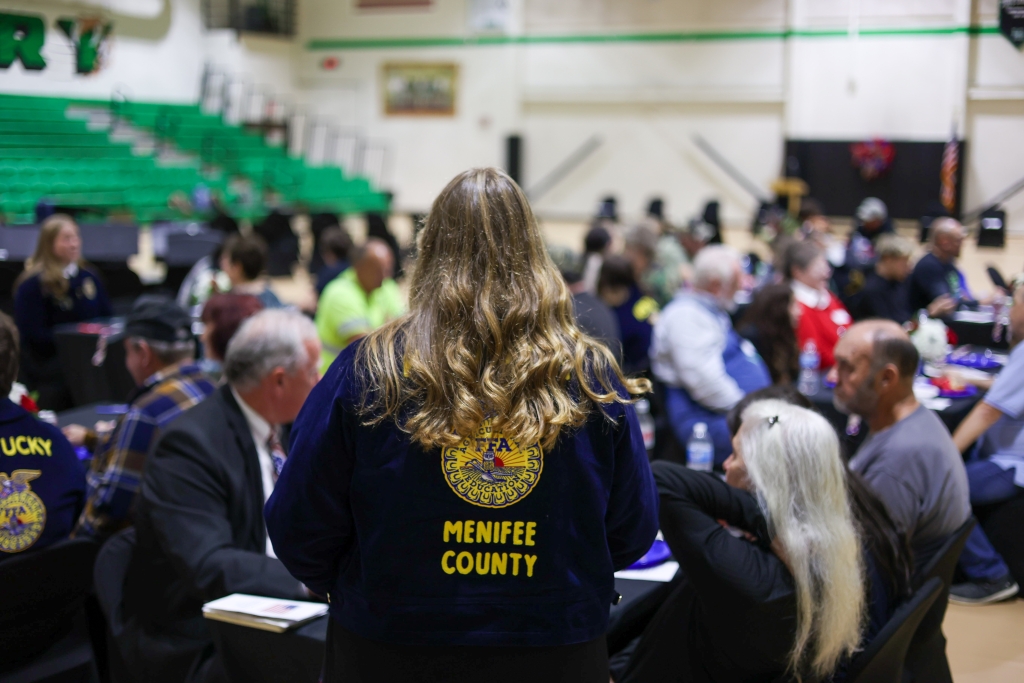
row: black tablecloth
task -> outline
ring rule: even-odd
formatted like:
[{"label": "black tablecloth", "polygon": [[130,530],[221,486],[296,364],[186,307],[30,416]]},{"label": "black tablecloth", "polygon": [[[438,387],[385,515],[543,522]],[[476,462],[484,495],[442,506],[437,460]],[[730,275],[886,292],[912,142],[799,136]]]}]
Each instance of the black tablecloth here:
[{"label": "black tablecloth", "polygon": [[[289,632],[279,634],[212,620],[207,620],[219,653],[223,658],[228,673],[234,680],[249,683],[277,683],[281,681],[292,683],[316,683],[321,673],[329,617],[325,616]],[[662,584],[656,582],[615,579],[616,590],[624,597],[619,605],[610,608],[614,610],[623,609],[629,602]]]},{"label": "black tablecloth", "polygon": [[280,634],[212,620],[207,620],[218,651],[221,655],[227,671],[233,681],[252,683],[276,683],[284,681],[291,683],[318,683],[324,657],[328,621],[330,617],[326,616],[293,630]]},{"label": "black tablecloth", "polygon": [[57,413],[58,426],[62,428],[71,424],[76,424],[91,428],[99,421],[108,421],[117,420],[123,412],[123,405],[102,402],[85,405]]},{"label": "black tablecloth", "polygon": [[99,402],[118,403],[126,401],[135,388],[135,383],[125,365],[125,352],[123,343],[117,342],[107,344],[104,362],[98,366],[92,364],[99,339],[99,334],[81,332],[76,324],[56,326],[54,333],[60,364],[75,405],[80,406]]},{"label": "black tablecloth", "polygon": [[993,340],[992,336],[994,328],[994,322],[981,323],[947,320],[946,324],[957,336],[956,345],[972,345],[1001,350],[1005,350],[1009,348],[1008,344],[1007,333],[1005,329],[997,340]]}]

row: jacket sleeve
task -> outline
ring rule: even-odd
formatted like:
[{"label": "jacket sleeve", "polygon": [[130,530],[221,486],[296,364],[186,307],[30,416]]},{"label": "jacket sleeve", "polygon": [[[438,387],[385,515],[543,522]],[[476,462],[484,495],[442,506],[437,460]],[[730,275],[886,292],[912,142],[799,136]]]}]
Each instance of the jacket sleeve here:
[{"label": "jacket sleeve", "polygon": [[354,462],[353,430],[355,418],[336,395],[347,374],[344,357],[332,365],[326,377],[313,389],[293,427],[289,456],[265,510],[267,529],[277,555],[293,575],[317,594],[326,596],[336,581],[340,567],[354,539],[353,520],[349,504],[349,490]]},{"label": "jacket sleeve", "polygon": [[[660,461],[653,464],[652,468],[660,496],[661,509],[660,516],[662,532],[673,554],[695,586],[701,600],[710,606],[719,598],[730,599],[739,594],[756,601],[766,600],[765,589],[775,584],[774,575],[781,566],[769,549],[770,539],[767,524],[753,496],[747,492],[733,488],[713,474],[693,471],[679,464]],[[735,536],[717,520],[751,533],[757,537],[757,543]]]},{"label": "jacket sleeve", "polygon": [[130,517],[140,483],[147,451],[158,433],[158,426],[155,420],[137,408],[132,408],[121,420],[115,430],[97,451],[93,459],[88,476],[88,495],[85,512],[79,523],[78,533],[102,538],[118,530],[124,521]]},{"label": "jacket sleeve", "polygon": [[96,284],[97,296],[97,304],[98,318],[110,317],[114,315],[112,305],[104,284],[100,278],[95,273],[91,273],[93,279]]},{"label": "jacket sleeve", "polygon": [[632,405],[624,405],[624,418],[615,433],[614,450],[614,472],[605,521],[608,545],[615,570],[623,569],[641,557],[651,547],[658,530],[658,498],[636,412]]},{"label": "jacket sleeve", "polygon": [[172,430],[166,433],[157,443],[146,464],[140,502],[161,547],[179,576],[192,594],[205,601],[237,593],[296,599],[305,597],[301,585],[290,575],[280,561],[263,553],[244,550],[237,546],[229,517],[228,502],[230,494],[225,475],[216,471],[215,460],[208,455],[207,448],[188,432]]}]

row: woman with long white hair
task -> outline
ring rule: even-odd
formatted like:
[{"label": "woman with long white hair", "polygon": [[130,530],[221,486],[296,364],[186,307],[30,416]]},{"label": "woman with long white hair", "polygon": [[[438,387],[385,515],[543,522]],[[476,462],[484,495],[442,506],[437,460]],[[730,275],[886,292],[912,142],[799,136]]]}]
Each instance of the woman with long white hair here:
[{"label": "woman with long white hair", "polygon": [[652,467],[660,494],[662,531],[682,569],[675,588],[647,627],[626,665],[612,672],[620,683],[679,681],[716,683],[786,679],[801,681],[825,681],[860,643],[865,601],[861,545],[854,524],[837,437],[827,421],[814,412],[777,400],[753,402],[743,413],[742,425],[733,442],[734,454],[725,462],[727,481],[668,462],[655,462]]}]

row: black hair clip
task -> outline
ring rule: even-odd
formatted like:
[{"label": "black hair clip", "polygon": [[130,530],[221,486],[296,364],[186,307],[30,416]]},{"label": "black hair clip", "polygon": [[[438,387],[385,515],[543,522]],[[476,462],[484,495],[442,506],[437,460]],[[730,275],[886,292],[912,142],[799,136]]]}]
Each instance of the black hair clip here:
[{"label": "black hair clip", "polygon": [[777,424],[779,421],[779,416],[771,416],[767,418],[767,422],[769,427],[770,428]]}]

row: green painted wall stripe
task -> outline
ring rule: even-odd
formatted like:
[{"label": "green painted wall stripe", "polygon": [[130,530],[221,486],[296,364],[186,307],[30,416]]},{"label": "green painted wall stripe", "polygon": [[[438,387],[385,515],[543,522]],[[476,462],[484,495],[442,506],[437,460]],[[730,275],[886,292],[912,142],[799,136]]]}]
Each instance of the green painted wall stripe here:
[{"label": "green painted wall stripe", "polygon": [[[306,49],[312,50],[447,47],[462,47],[507,45],[648,42],[702,42],[738,40],[785,39],[790,37],[809,38],[819,38],[846,37],[849,31],[840,29],[792,29],[786,30],[719,32],[631,33],[619,34],[532,35],[514,36],[434,37],[352,39],[315,39],[307,42]],[[862,29],[858,35],[894,37],[967,34],[972,35],[999,34],[998,26],[960,26],[956,27]]]}]

